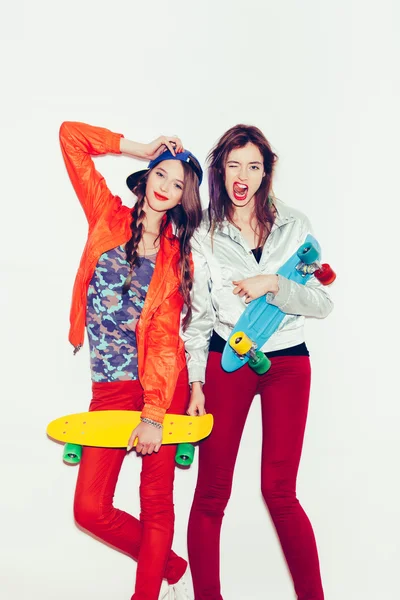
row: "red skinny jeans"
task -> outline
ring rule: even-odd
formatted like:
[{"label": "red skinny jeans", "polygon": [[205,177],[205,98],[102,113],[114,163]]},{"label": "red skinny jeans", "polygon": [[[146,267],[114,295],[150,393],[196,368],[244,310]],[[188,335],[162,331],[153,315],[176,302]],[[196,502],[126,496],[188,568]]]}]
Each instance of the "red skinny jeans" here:
[{"label": "red skinny jeans", "polygon": [[225,509],[230,496],[235,463],[246,418],[254,396],[261,394],[263,437],[262,447],[261,490],[276,529],[294,584],[298,600],[323,600],[324,596],[321,581],[317,549],[312,527],[296,496],[296,480],[301,453],[308,408],[311,372],[309,358],[305,356],[289,356],[273,357],[271,371],[260,377],[246,365],[234,373],[225,373],[220,365],[221,354],[210,351],[206,374],[205,394],[207,412],[214,414],[214,427],[210,436],[200,444],[198,480],[189,521],[188,539],[189,559],[193,580],[196,600],[222,600],[220,585],[220,532]]},{"label": "red skinny jeans", "polygon": [[[74,506],[74,514],[77,523],[92,534],[130,556],[137,561],[137,568],[135,592],[131,600],[157,600],[162,580],[166,578],[170,584],[175,583],[181,578],[187,567],[187,562],[171,551],[174,529],[173,487],[176,445],[165,445],[156,453],[144,456],[142,460],[140,491],[141,512],[139,520],[113,506],[113,498],[120,470],[126,453],[126,449],[84,448],[77,481]],[[108,383],[92,383],[93,396],[89,410],[141,410],[143,405],[141,384],[137,381],[121,381]],[[188,381],[186,368],[180,374],[172,402],[168,412],[178,414],[184,414],[188,403]]]}]

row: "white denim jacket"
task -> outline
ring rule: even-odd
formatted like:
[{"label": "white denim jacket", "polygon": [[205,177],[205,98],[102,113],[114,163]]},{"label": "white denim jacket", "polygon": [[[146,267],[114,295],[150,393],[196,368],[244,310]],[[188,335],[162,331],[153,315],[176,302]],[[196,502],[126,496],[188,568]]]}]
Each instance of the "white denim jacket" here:
[{"label": "white denim jacket", "polygon": [[[274,224],[264,246],[260,263],[257,263],[250,247],[237,228],[226,220],[221,227],[215,231],[211,240],[207,211],[204,211],[203,221],[192,239],[192,253],[194,264],[194,279],[192,293],[192,307],[193,315],[190,325],[182,335],[185,345],[190,382],[197,381],[204,382],[209,343],[213,329],[224,339],[228,339],[230,333],[246,306],[243,298],[233,294],[233,280],[239,280],[261,274],[275,274],[305,240],[306,236],[312,232],[309,220],[301,213],[278,200],[273,200],[277,212]],[[325,288],[312,276],[304,286],[279,276],[279,291],[270,303],[278,307],[287,315],[277,330],[262,348],[265,353],[290,347],[304,342],[304,327],[305,317],[325,318],[332,310],[333,304]]]}]

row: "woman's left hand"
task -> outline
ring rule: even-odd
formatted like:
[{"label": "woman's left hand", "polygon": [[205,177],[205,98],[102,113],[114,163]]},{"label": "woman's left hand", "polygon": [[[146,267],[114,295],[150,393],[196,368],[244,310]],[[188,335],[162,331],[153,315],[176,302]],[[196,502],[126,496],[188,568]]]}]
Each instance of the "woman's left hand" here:
[{"label": "woman's left hand", "polygon": [[136,452],[143,455],[152,454],[153,451],[158,452],[161,446],[162,440],[162,434],[163,430],[147,423],[141,422],[133,431],[129,439],[127,447],[128,452],[132,448],[137,437],[138,441],[136,447]]},{"label": "woman's left hand", "polygon": [[238,281],[232,281],[235,286],[233,293],[241,297],[245,297],[245,302],[248,303],[270,292],[277,294],[279,290],[278,281],[278,275],[258,275]]}]

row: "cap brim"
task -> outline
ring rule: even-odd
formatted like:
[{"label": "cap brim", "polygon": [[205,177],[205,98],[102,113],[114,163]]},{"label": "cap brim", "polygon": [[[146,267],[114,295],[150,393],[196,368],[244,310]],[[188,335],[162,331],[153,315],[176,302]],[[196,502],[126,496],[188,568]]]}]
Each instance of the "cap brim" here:
[{"label": "cap brim", "polygon": [[127,177],[126,182],[126,183],[128,187],[132,192],[134,188],[135,188],[140,178],[144,175],[149,171],[149,169],[145,169],[134,173]]}]

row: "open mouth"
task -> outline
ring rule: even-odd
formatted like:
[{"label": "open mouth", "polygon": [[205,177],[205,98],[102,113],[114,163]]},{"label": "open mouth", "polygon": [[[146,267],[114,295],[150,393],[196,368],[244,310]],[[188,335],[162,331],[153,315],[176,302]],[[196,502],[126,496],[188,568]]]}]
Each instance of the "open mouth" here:
[{"label": "open mouth", "polygon": [[248,186],[244,184],[242,184],[238,182],[234,182],[233,187],[233,194],[236,200],[241,201],[242,201],[246,200],[248,192]]},{"label": "open mouth", "polygon": [[169,198],[156,192],[154,192],[154,194],[157,200],[163,201],[167,201],[168,199]]}]

